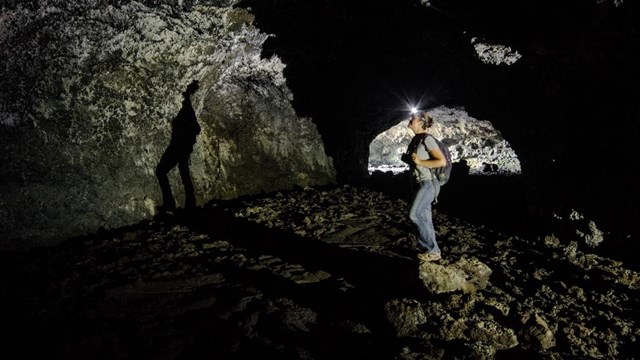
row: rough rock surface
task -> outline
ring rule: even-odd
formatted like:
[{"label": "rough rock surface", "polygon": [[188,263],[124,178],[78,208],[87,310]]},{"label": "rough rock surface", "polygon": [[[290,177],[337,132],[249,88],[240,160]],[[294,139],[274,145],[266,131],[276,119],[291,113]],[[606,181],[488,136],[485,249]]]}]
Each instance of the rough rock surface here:
[{"label": "rough rock surface", "polygon": [[[322,140],[310,118],[298,118],[291,105],[292,95],[282,74],[284,65],[277,57],[261,58],[262,43],[269,37],[252,25],[253,17],[247,10],[234,7],[238,1],[74,1],[40,0],[3,2],[0,11],[0,159],[3,168],[0,183],[0,248],[17,248],[48,244],[70,236],[137,222],[153,214],[161,199],[154,170],[170,138],[170,122],[181,106],[181,94],[193,79],[200,80],[200,90],[191,98],[202,129],[191,158],[191,171],[200,205],[213,198],[230,198],[252,193],[333,182],[335,175],[331,159],[325,155]],[[182,186],[175,169],[170,175],[178,205],[184,200]]]},{"label": "rough rock surface", "polygon": [[[589,358],[594,359],[632,359],[638,357],[640,274],[623,263],[587,252],[592,248],[583,242],[568,250],[557,241],[501,232],[485,227],[476,227],[436,210],[435,224],[444,259],[432,265],[454,272],[460,269],[478,285],[474,292],[461,289],[438,293],[431,292],[420,278],[429,265],[420,264],[405,201],[362,188],[344,186],[309,188],[214,202],[192,213],[170,217],[159,217],[131,226],[73,239],[54,247],[13,254],[5,252],[0,262],[0,319],[8,351],[17,348],[23,356],[44,355],[48,358],[108,359],[249,358],[308,359],[364,358],[405,359]],[[428,276],[441,277],[437,271]]]},{"label": "rough rock surface", "polygon": [[419,268],[419,276],[428,290],[434,293],[438,293],[451,292],[459,290],[465,293],[473,293],[480,289],[484,289],[487,285],[492,271],[489,267],[478,260],[474,258],[470,259],[462,258],[452,264],[446,263],[442,264],[426,262],[421,264]]}]

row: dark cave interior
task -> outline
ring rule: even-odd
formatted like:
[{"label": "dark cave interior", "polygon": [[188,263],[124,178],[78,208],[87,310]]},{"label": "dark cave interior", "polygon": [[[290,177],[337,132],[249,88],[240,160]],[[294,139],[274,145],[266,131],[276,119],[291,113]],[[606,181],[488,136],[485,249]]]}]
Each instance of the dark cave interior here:
[{"label": "dark cave interior", "polygon": [[[559,343],[552,353],[513,346],[496,353],[494,359],[522,358],[609,353],[625,359],[637,354],[635,322],[638,281],[627,268],[640,268],[634,252],[628,250],[638,236],[637,175],[640,161],[636,145],[639,128],[640,43],[638,2],[605,0],[555,2],[550,0],[243,0],[236,6],[251,8],[257,28],[273,36],[262,46],[264,59],[276,55],[286,64],[285,75],[297,116],[312,118],[335,165],[338,183],[326,187],[333,194],[323,203],[322,187],[300,196],[301,189],[274,194],[265,202],[254,196],[209,201],[196,211],[161,214],[136,224],[73,238],[57,246],[34,249],[25,253],[1,253],[4,323],[9,349],[29,355],[65,358],[193,358],[208,354],[218,358],[303,357],[306,348],[318,358],[391,357],[413,346],[418,357],[429,357],[432,346],[447,358],[477,358],[485,348],[471,350],[477,339],[398,338],[382,310],[392,298],[425,299],[425,306],[444,304],[448,312],[433,312],[430,319],[477,317],[468,327],[486,328],[497,318],[508,329],[523,329],[525,309],[533,303],[543,311]],[[375,136],[407,116],[409,104],[425,109],[442,105],[465,108],[473,117],[490,120],[519,155],[524,173],[521,177],[465,176],[457,166],[435,210],[450,218],[441,242],[450,248],[449,259],[476,257],[496,269],[491,281],[499,287],[480,292],[472,301],[463,302],[458,294],[429,293],[421,281],[404,208],[395,199],[381,201],[369,188],[404,199],[409,196],[407,175],[369,174],[367,170],[369,144]],[[551,248],[537,236],[517,238],[524,235],[576,230],[549,220],[549,212],[566,213],[575,207],[611,234],[597,252],[625,261],[625,267],[612,260],[586,256],[569,261],[570,243]],[[512,47],[523,55],[513,66],[481,63],[470,41],[475,38]],[[179,3],[186,10],[199,0],[141,0],[145,5],[159,7]],[[401,255],[373,252],[383,240]],[[228,6],[229,0],[200,0],[200,4]],[[305,326],[317,315],[320,320],[311,332]],[[358,334],[360,323],[369,325],[373,331]],[[264,223],[254,222],[280,212],[284,214]],[[278,222],[293,226],[287,229],[270,226]],[[322,229],[322,242],[311,236]],[[255,219],[245,216],[258,208]]]},{"label": "dark cave interior", "polygon": [[[638,134],[638,83],[640,72],[636,65],[640,51],[637,4],[626,4],[623,11],[612,2],[492,1],[430,1],[427,7],[416,1],[262,1],[244,0],[240,5],[252,9],[257,27],[273,36],[264,44],[263,57],[277,55],[285,61],[287,82],[294,94],[294,106],[299,115],[312,117],[322,135],[328,155],[332,156],[340,182],[359,183],[367,181],[368,144],[376,135],[407,115],[408,106],[415,104],[424,109],[439,105],[462,106],[473,116],[490,120],[511,144],[522,161],[526,202],[529,209],[553,209],[562,212],[573,206],[606,225],[607,229],[624,237],[637,231],[635,220],[638,216],[635,174],[640,163],[634,144]],[[488,65],[478,61],[470,42],[473,37],[512,47],[523,55],[514,65]],[[535,210],[527,216],[536,216]]]}]

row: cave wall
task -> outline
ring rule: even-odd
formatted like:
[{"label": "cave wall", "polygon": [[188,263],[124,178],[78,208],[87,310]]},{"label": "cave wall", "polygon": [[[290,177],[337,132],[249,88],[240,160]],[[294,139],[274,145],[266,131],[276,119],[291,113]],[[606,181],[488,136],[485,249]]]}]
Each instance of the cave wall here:
[{"label": "cave wall", "polygon": [[[133,223],[153,215],[162,199],[155,175],[155,168],[170,139],[171,120],[180,109],[183,91],[192,80],[198,79],[201,87],[191,98],[202,130],[191,157],[191,170],[199,206],[214,198],[231,198],[251,193],[334,182],[335,174],[331,159],[325,153],[321,137],[311,119],[298,117],[291,104],[292,96],[283,76],[284,65],[277,56],[261,57],[262,44],[269,37],[252,25],[253,16],[234,1],[42,1],[9,1],[0,8],[0,151],[0,249],[17,249],[53,244],[68,237]],[[179,206],[185,195],[176,168],[169,176]]]}]

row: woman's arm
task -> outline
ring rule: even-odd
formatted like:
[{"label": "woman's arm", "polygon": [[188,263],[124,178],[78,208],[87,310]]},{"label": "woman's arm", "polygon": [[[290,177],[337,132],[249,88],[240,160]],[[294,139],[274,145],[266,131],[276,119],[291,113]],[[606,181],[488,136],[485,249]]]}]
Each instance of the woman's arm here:
[{"label": "woman's arm", "polygon": [[435,148],[429,151],[431,159],[419,159],[416,153],[412,153],[412,159],[416,165],[417,165],[429,168],[433,168],[442,167],[446,165],[446,158],[442,152],[439,148]]}]

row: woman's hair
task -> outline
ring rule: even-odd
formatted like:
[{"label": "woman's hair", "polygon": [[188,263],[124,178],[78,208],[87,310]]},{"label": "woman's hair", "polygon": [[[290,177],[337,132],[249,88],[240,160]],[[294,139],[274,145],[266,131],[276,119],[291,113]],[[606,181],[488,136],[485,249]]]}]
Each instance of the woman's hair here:
[{"label": "woman's hair", "polygon": [[420,119],[422,122],[423,129],[427,130],[426,129],[432,126],[433,122],[433,118],[425,111],[420,115]]}]

